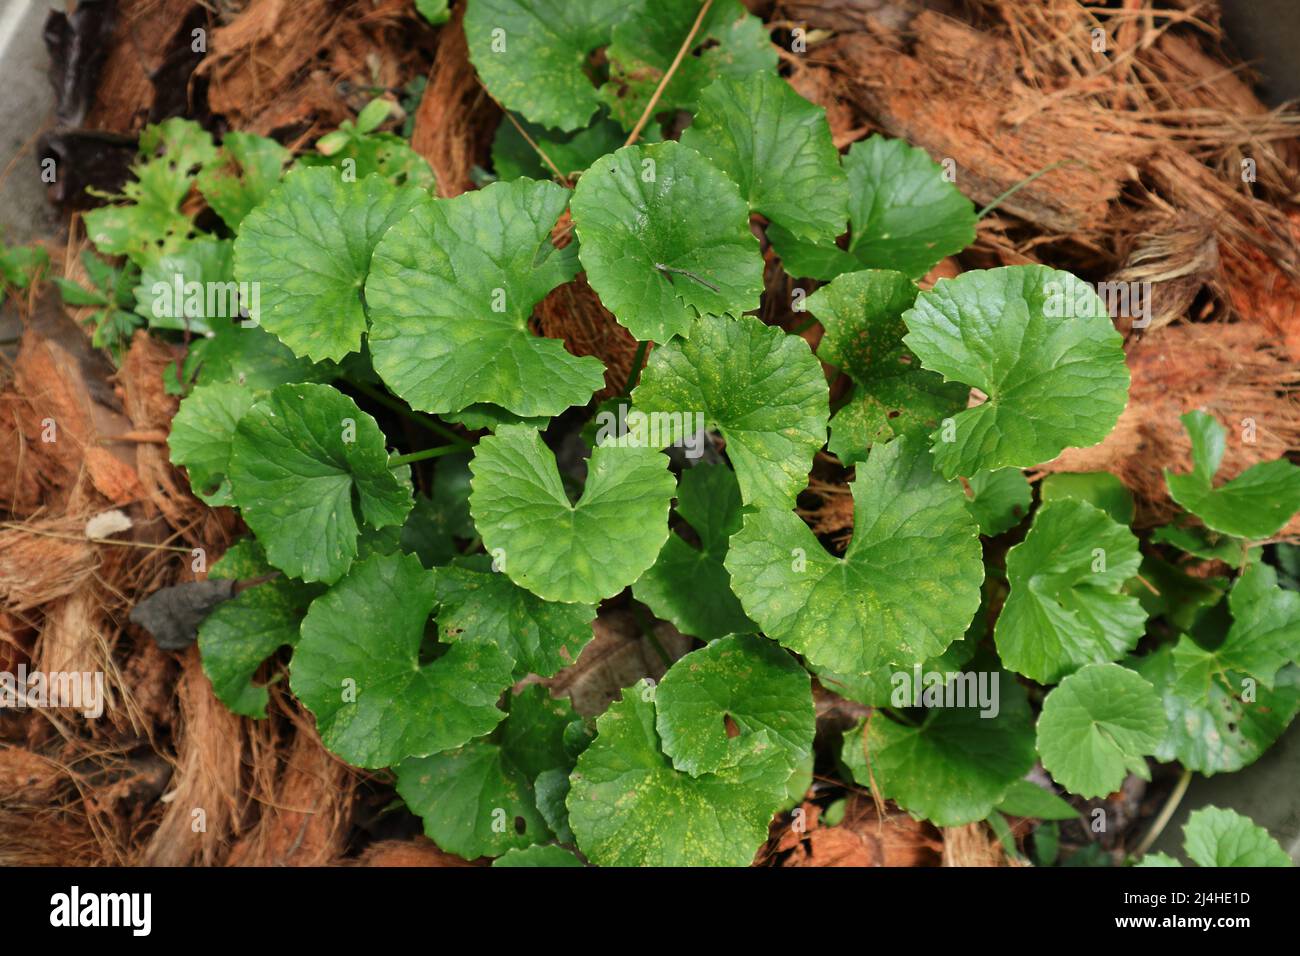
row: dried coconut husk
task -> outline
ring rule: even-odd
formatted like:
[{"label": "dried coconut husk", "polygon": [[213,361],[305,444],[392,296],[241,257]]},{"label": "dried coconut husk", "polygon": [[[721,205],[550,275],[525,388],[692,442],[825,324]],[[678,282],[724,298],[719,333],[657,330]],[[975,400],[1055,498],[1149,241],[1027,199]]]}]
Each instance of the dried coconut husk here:
[{"label": "dried coconut husk", "polygon": [[225,861],[226,865],[282,866],[319,866],[336,862],[343,852],[351,819],[356,787],[356,773],[325,749],[310,721],[277,693],[271,718],[281,729],[276,738],[253,741],[258,745],[250,756],[254,771],[253,790],[258,794],[256,823],[238,838]]},{"label": "dried coconut husk", "polygon": [[620,394],[630,374],[637,347],[636,339],[603,306],[583,275],[553,290],[537,307],[537,325],[542,335],[562,339],[567,351],[578,356],[595,356],[605,364],[605,387],[594,395],[597,401]]},{"label": "dried coconut husk", "polygon": [[363,867],[473,867],[489,865],[487,859],[468,861],[443,851],[422,835],[410,841],[396,840],[381,841],[371,845],[356,860],[338,861],[347,865]]},{"label": "dried coconut husk", "polygon": [[438,194],[443,197],[453,197],[473,188],[472,169],[486,157],[501,111],[480,85],[469,57],[467,44],[462,27],[464,4],[456,4],[450,22],[440,30],[432,67],[424,94],[416,114],[411,141],[413,148],[428,161],[436,176]]},{"label": "dried coconut husk", "polygon": [[[987,203],[1042,170],[1057,166],[1004,201],[1002,208],[1059,235],[1103,228],[1110,202],[1120,195],[1134,165],[1152,146],[1135,135],[1134,122],[1125,116],[1097,111],[1074,95],[1043,92],[1023,81],[1014,69],[1018,57],[1010,40],[924,9],[909,21],[906,34],[891,30],[869,15],[865,30],[842,33],[808,51],[809,64],[837,70],[859,110],[887,133],[927,150],[934,159],[955,159],[959,188],[979,204]],[[1080,159],[1080,142],[1087,142],[1086,161]]]},{"label": "dried coconut husk", "polygon": [[958,827],[943,827],[942,867],[1010,867],[1029,866],[1028,861],[1008,856],[1000,842],[987,825],[981,822]]},{"label": "dried coconut husk", "polygon": [[[856,793],[847,795],[844,816],[839,825],[824,826],[820,806],[805,800],[798,816],[787,815],[773,822],[768,844],[760,851],[754,864],[787,867],[919,867],[939,865],[943,846],[939,833],[931,824],[916,819],[892,805],[880,809],[869,797]],[[796,819],[800,820],[800,827],[793,826]]]},{"label": "dried coconut husk", "polygon": [[[212,865],[220,862],[246,808],[248,798],[242,788],[242,720],[227,709],[211,692],[211,687],[202,671],[196,646],[184,653],[181,677],[176,689],[181,714],[175,732],[176,749],[174,774],[170,791],[162,798],[165,808],[159,825],[146,844],[138,849],[140,863],[157,866]],[[201,820],[203,830],[195,830]]]},{"label": "dried coconut husk", "polygon": [[[1286,349],[1249,323],[1193,323],[1170,326],[1128,348],[1128,361],[1132,378],[1128,405],[1109,437],[1092,448],[1067,449],[1060,457],[1038,469],[1038,474],[1105,470],[1116,474],[1133,492],[1138,502],[1137,526],[1148,526],[1170,520],[1178,511],[1168,497],[1162,470],[1190,471],[1190,443],[1178,416],[1197,407],[1213,414],[1228,430],[1224,460],[1216,481],[1231,479],[1252,465],[1282,457],[1291,449],[1300,447],[1300,373]],[[1255,442],[1242,441],[1252,422]],[[1300,531],[1300,523],[1293,521],[1285,533]]]},{"label": "dried coconut husk", "polygon": [[[187,15],[196,5],[194,0],[117,0],[113,34],[85,126],[90,129],[125,133],[138,131],[145,125],[155,98],[155,88],[151,75],[163,65],[178,36],[175,27],[183,26]],[[187,34],[183,39],[187,48],[191,43],[191,37]]]},{"label": "dried coconut husk", "polygon": [[212,33],[208,54],[195,72],[210,82],[208,97],[212,112],[223,116],[231,128],[267,135],[277,131],[293,131],[301,142],[312,140],[350,117],[370,98],[373,87],[395,88],[424,69],[425,57],[410,41],[426,29],[407,0],[387,0],[364,4],[333,0],[253,0],[244,9]]}]

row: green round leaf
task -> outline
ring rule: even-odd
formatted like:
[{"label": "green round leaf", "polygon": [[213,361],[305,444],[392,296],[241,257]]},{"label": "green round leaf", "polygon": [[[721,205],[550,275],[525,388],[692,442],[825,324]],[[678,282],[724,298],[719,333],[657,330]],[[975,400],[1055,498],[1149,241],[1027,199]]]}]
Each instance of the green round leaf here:
[{"label": "green round leaf", "polygon": [[903,141],[876,136],[853,144],[843,161],[850,188],[849,218],[851,231],[846,252],[831,242],[806,242],[777,223],[768,229],[768,235],[789,274],[823,281],[864,268],[896,270],[918,279],[946,256],[956,254],[974,242],[977,219],[973,205],[946,176],[944,169],[930,159],[926,152]]},{"label": "green round leaf", "polygon": [[976,473],[967,480],[971,494],[967,504],[968,509],[979,523],[981,534],[988,536],[995,536],[1019,525],[1030,510],[1032,495],[1030,487],[1022,471],[1014,467]]},{"label": "green round leaf", "polygon": [[571,851],[555,845],[539,845],[525,848],[512,848],[492,863],[493,867],[533,867],[556,868],[580,868],[585,866]]},{"label": "green round leaf", "polygon": [[1256,685],[1248,696],[1247,689],[1258,682],[1239,672],[1198,670],[1199,683],[1189,670],[1180,680],[1175,661],[1175,651],[1186,666],[1204,652],[1184,635],[1175,646],[1165,646],[1128,664],[1153,685],[1161,696],[1167,720],[1167,729],[1154,755],[1160,761],[1178,760],[1187,769],[1207,775],[1236,772],[1255,762],[1291,724],[1300,709],[1300,667],[1286,667],[1276,677],[1272,688]]},{"label": "green round leaf", "polygon": [[309,605],[320,594],[321,588],[281,577],[248,589],[231,600],[218,605],[199,626],[198,641],[203,670],[218,698],[234,713],[256,718],[265,718],[268,694],[265,686],[253,684],[253,677],[264,660],[281,647],[295,645],[299,637],[299,627]]},{"label": "green round leaf", "polygon": [[211,507],[231,504],[230,483],[226,476],[234,432],[239,421],[254,403],[254,394],[250,389],[234,384],[217,384],[197,387],[182,401],[172,422],[168,442],[172,463],[187,468],[193,493]]},{"label": "green round leaf", "polygon": [[[626,139],[626,133],[609,118],[599,118],[589,126],[572,133],[562,133],[525,121],[519,124],[564,176],[571,177],[584,171],[597,159],[618,149]],[[502,118],[492,144],[492,163],[498,179],[507,181],[524,177],[543,180],[555,178],[556,172],[526,140],[518,127],[508,118]]]},{"label": "green round leaf", "polygon": [[1011,590],[996,624],[995,641],[1005,667],[1048,685],[1087,664],[1118,660],[1132,650],[1144,632],[1146,613],[1137,598],[1123,592],[1123,586],[1138,570],[1141,560],[1136,537],[1087,502],[1065,498],[1041,507],[1025,540],[1008,551],[1006,566]]},{"label": "green round leaf", "polygon": [[827,553],[803,521],[790,511],[765,509],[746,516],[742,530],[734,536],[725,562],[741,604],[767,635],[806,657],[813,666],[855,678],[884,668],[909,667],[939,654],[962,635],[978,608],[984,572],[977,525],[966,509],[962,488],[935,475],[923,446],[906,436],[874,446],[851,485],[855,502],[854,535],[842,560]]},{"label": "green round leaf", "polygon": [[703,91],[692,125],[682,134],[681,142],[705,156],[737,183],[750,208],[803,239],[833,239],[846,230],[849,195],[848,183],[830,133],[824,109],[805,100],[783,78],[772,72],[760,72],[742,79],[720,78]]},{"label": "green round leaf", "polygon": [[[1008,673],[993,670],[987,677],[998,681],[996,712],[984,717],[978,703],[967,697],[965,706],[926,708],[918,723],[906,723],[876,711],[864,725],[845,737],[841,755],[859,784],[878,787],[881,793],[912,813],[939,826],[958,826],[984,819],[1022,777],[1032,769],[1035,759],[1032,719],[1025,692]],[[982,676],[974,673],[951,676],[954,688],[966,678]]]},{"label": "green round leaf", "polygon": [[679,479],[676,514],[691,527],[700,543],[695,548],[679,535],[670,534],[654,565],[633,585],[633,597],[650,607],[656,616],[672,622],[681,632],[707,641],[734,633],[745,633],[756,630],[731,589],[730,575],[723,564],[731,536],[741,528],[741,497],[735,474],[723,464],[697,466],[684,471]]},{"label": "green round leaf", "polygon": [[1062,680],[1045,698],[1037,727],[1037,745],[1044,767],[1066,790],[1083,797],[1101,797],[1118,790],[1129,771],[1150,780],[1144,755],[1155,753],[1165,732],[1164,710],[1153,686],[1136,673],[1114,663],[1090,664]]},{"label": "green round leaf", "polygon": [[589,54],[609,43],[615,24],[640,13],[644,0],[469,0],[463,24],[471,61],[484,85],[504,108],[522,113],[529,121],[566,131],[585,126],[599,104],[597,90],[587,72]]},{"label": "green round leaf", "polygon": [[751,756],[749,736],[766,730],[771,741],[787,749],[792,767],[811,755],[815,718],[809,676],[786,651],[764,638],[749,636],[728,636],[680,658],[665,674],[656,692],[657,729],[664,753],[670,757],[675,768],[696,777],[719,771]]},{"label": "green round leaf", "polygon": [[[609,105],[612,116],[629,130],[639,120],[680,50],[700,12],[699,0],[657,0],[646,8],[646,15],[627,17],[615,28],[606,54],[610,64],[610,79],[600,90],[601,99]],[[743,77],[761,70],[774,70],[779,58],[762,21],[747,12],[738,0],[715,0],[701,23],[689,53],[681,59],[655,105],[658,114],[679,110],[695,111],[702,91],[718,76]]]},{"label": "green round leaf", "polygon": [[667,514],[675,487],[666,456],[651,448],[604,444],[594,450],[589,462],[586,486],[576,505],[569,502],[553,456],[534,429],[518,425],[505,425],[480,441],[470,468],[473,474],[470,509],[487,550],[512,581],[548,601],[591,604],[620,592],[653,564],[668,535]]},{"label": "green round leaf", "polygon": [[1127,402],[1129,378],[1120,336],[1111,323],[1104,303],[1087,285],[1070,274],[1039,266],[1015,266],[967,273],[939,281],[931,291],[920,293],[913,308],[902,316],[911,332],[903,340],[925,367],[942,374],[944,378],[981,388],[989,400],[956,415],[950,430],[940,429],[934,436],[934,453],[938,468],[948,478],[1006,466],[1029,467],[1053,458],[1067,447],[1096,445],[1111,431]]},{"label": "green round leaf", "polygon": [[584,404],[604,382],[604,369],[599,359],[571,355],[560,340],[534,336],[527,326],[534,307],[550,290],[574,277],[579,268],[572,247],[558,251],[550,242],[550,231],[564,209],[569,192],[555,184],[521,179],[462,194],[454,199],[424,201],[388,232],[375,251],[365,297],[374,323],[369,341],[375,368],[388,386],[416,409],[437,413],[458,411],[476,403],[496,404],[520,416],[554,415],[575,404]]},{"label": "green round leaf", "polygon": [[1039,485],[1041,499],[1044,504],[1064,498],[1072,498],[1085,501],[1104,511],[1115,521],[1124,526],[1132,525],[1135,513],[1135,506],[1132,494],[1119,478],[1107,471],[1075,473],[1057,473],[1046,476]]},{"label": "green round leaf", "polygon": [[1288,867],[1293,865],[1289,855],[1267,831],[1236,811],[1210,806],[1192,812],[1183,828],[1185,853],[1197,864],[1204,867]]},{"label": "green round leaf", "polygon": [[674,141],[654,145],[626,147],[596,161],[578,182],[570,205],[580,246],[579,255],[591,286],[618,321],[638,339],[666,342],[676,335],[685,335],[695,315],[738,315],[758,308],[763,285],[763,264],[756,240],[749,227],[747,207],[735,183],[696,152]]},{"label": "green round leaf", "polygon": [[592,622],[597,611],[591,604],[563,604],[544,601],[516,584],[505,574],[491,572],[486,555],[438,569],[436,573],[437,621],[444,639],[494,642],[516,660],[515,677],[521,679],[529,674],[548,677],[576,661],[581,651],[593,638]]},{"label": "green round leaf", "polygon": [[1181,416],[1192,442],[1193,472],[1179,475],[1166,468],[1165,476],[1171,497],[1180,505],[1200,518],[1206,526],[1220,533],[1253,540],[1265,539],[1277,533],[1300,509],[1300,468],[1283,459],[1256,464],[1216,489],[1211,482],[1219,468],[1225,449],[1226,430],[1211,416],[1199,409]]},{"label": "green round leaf", "polygon": [[767,836],[769,821],[785,799],[786,783],[793,772],[784,747],[771,741],[763,730],[750,736],[750,752],[733,766],[697,777],[676,770],[660,748],[652,690],[643,680],[629,689],[597,719],[597,738],[577,760],[568,801],[570,823],[583,853],[598,866],[748,866]]},{"label": "green round leaf", "polygon": [[362,292],[375,247],[388,229],[428,195],[416,186],[397,188],[376,174],[348,183],[334,168],[299,168],[291,171],[270,196],[243,220],[235,246],[235,271],[238,281],[259,284],[261,324],[301,357],[338,360],[360,349],[368,323]]},{"label": "green round leaf", "polygon": [[231,283],[233,276],[233,245],[231,241],[203,238],[187,242],[175,252],[160,256],[142,269],[139,282],[134,291],[136,312],[147,320],[150,328],[188,331],[195,335],[206,335],[221,323],[240,316],[241,300],[236,286]]},{"label": "green round leaf", "polygon": [[282,385],[256,404],[239,420],[232,442],[228,469],[233,500],[264,547],[272,565],[302,580],[334,582],[346,571],[357,554],[358,513],[373,529],[402,524],[412,506],[410,485],[390,470],[384,437],[374,419],[359,410],[353,401],[328,385]]},{"label": "green round leaf", "polygon": [[468,859],[498,855],[510,849],[525,847],[551,839],[553,835],[536,807],[532,782],[544,770],[559,768],[567,770],[573,765],[563,746],[563,730],[574,717],[567,701],[552,700],[545,689],[535,684],[509,700],[509,716],[490,734],[452,751],[404,760],[397,769],[397,791],[411,810],[423,818],[425,834],[442,849]]},{"label": "green round leaf", "polygon": [[435,603],[435,579],[412,555],[377,555],[357,564],[343,580],[313,602],[301,626],[301,635],[291,666],[291,689],[315,716],[323,745],[356,767],[386,767],[413,756],[423,756],[455,748],[492,730],[505,717],[495,704],[511,680],[512,659],[492,642],[459,641],[430,663],[421,664],[421,648],[429,615]]},{"label": "green round leaf", "polygon": [[940,375],[924,370],[902,341],[907,330],[900,316],[915,303],[919,290],[904,273],[886,270],[865,270],[839,276],[807,299],[806,307],[826,329],[818,349],[819,358],[847,373],[856,385],[847,404],[836,412],[831,424],[831,450],[847,466],[864,461],[869,446],[902,433],[927,433],[937,427],[942,419],[966,407],[970,389],[958,384],[944,382]]},{"label": "green round leaf", "polygon": [[[690,327],[688,339],[655,348],[632,395],[634,410],[651,416],[648,422],[654,437],[655,415],[661,423],[682,420],[688,433],[700,414],[707,425],[716,425],[727,440],[727,453],[735,469],[743,502],[761,507],[788,508],[806,485],[814,454],[825,442],[828,394],[825,377],[805,341],[749,316],[734,320],[703,316]],[[674,439],[674,428],[657,428],[660,446]]]},{"label": "green round leaf", "polygon": [[1026,779],[1022,779],[1013,783],[996,808],[1001,813],[1011,816],[1043,820],[1074,820],[1079,818],[1079,812],[1066,801],[1048,789]]}]

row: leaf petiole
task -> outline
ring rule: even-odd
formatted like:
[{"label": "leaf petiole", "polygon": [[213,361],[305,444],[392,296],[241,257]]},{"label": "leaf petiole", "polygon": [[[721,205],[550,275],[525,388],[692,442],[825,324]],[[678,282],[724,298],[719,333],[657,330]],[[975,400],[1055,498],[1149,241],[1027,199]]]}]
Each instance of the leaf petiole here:
[{"label": "leaf petiole", "polygon": [[388,464],[391,468],[462,451],[463,447],[459,445],[445,445],[399,456],[389,458]]}]

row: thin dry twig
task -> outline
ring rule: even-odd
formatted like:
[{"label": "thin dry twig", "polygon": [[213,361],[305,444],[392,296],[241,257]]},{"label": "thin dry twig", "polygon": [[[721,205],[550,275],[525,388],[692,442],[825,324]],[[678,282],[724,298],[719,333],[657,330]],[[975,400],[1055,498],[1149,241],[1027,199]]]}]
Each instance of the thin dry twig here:
[{"label": "thin dry twig", "polygon": [[712,4],[712,0],[705,0],[691,28],[672,62],[659,83],[646,107],[625,143],[625,147],[635,144],[653,112],[664,90],[676,71],[695,37],[704,19]]}]

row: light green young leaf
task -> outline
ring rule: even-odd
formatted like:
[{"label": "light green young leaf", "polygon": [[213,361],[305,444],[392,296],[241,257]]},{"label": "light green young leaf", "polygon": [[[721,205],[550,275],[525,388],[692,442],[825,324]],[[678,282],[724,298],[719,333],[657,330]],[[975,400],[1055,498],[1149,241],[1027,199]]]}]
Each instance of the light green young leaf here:
[{"label": "light green young leaf", "polygon": [[679,535],[670,534],[654,565],[633,585],[633,597],[647,605],[658,617],[672,622],[680,631],[707,641],[734,633],[751,633],[756,627],[743,610],[731,587],[730,576],[723,563],[731,535],[741,528],[741,496],[735,475],[724,463],[691,467],[682,473],[677,488],[677,515],[693,529],[700,543],[696,548]]},{"label": "light green young leaf", "polygon": [[458,747],[492,730],[504,717],[496,702],[511,680],[512,659],[492,642],[456,642],[430,664],[421,662],[421,647],[435,599],[435,579],[412,555],[376,555],[355,565],[346,577],[312,604],[301,626],[301,636],[292,661],[290,683],[294,694],[313,712],[324,746],[356,767],[386,767],[413,756],[425,756]]},{"label": "light green young leaf", "polygon": [[180,208],[199,170],[216,159],[216,151],[210,135],[194,121],[172,118],[159,124],[146,127],[139,139],[139,161],[131,168],[135,179],[122,187],[121,204],[106,206],[86,212],[84,219],[87,235],[101,253],[108,256],[125,255],[142,268],[158,256],[176,251],[195,234],[193,222]]},{"label": "light green young leaf", "polygon": [[770,741],[787,750],[791,768],[811,756],[815,717],[809,675],[786,651],[763,637],[733,635],[713,642],[682,657],[668,669],[655,693],[656,725],[663,752],[670,757],[675,768],[696,777],[717,772],[752,756],[752,735],[766,730]]},{"label": "light green young leaf", "polygon": [[767,835],[769,822],[785,798],[786,784],[792,773],[785,747],[770,740],[765,730],[750,735],[750,753],[726,769],[696,777],[675,769],[660,747],[652,690],[643,680],[629,689],[597,719],[597,738],[577,760],[568,801],[570,823],[583,853],[598,866],[748,866]]},{"label": "light green young leaf", "polygon": [[250,535],[234,542],[209,569],[208,579],[243,580],[264,577],[274,574],[276,570],[267,562],[264,550],[255,537]]},{"label": "light green young leaf", "polygon": [[241,300],[233,280],[233,245],[232,241],[203,238],[184,243],[176,252],[159,256],[142,269],[139,282],[134,291],[136,313],[145,318],[153,329],[187,330],[194,335],[206,335],[220,324],[241,317]]},{"label": "light green young leaf", "polygon": [[746,516],[742,530],[733,537],[725,563],[743,607],[768,635],[806,658],[815,667],[850,676],[861,676],[882,668],[907,667],[938,655],[961,637],[979,605],[984,570],[977,526],[965,507],[965,497],[958,483],[944,481],[934,472],[924,447],[907,435],[873,449],[851,484],[855,502],[854,535],[842,560],[828,553],[802,520],[792,512],[767,508]]},{"label": "light green young leaf", "polygon": [[[658,0],[646,8],[646,15],[625,18],[615,28],[606,54],[610,64],[610,79],[600,90],[601,99],[609,105],[612,116],[630,130],[639,119],[675,58],[700,13],[699,0]],[[762,70],[773,71],[779,58],[762,21],[747,12],[738,0],[714,0],[692,42],[692,49],[682,59],[656,103],[656,114],[680,110],[695,111],[703,90],[718,77],[744,77]]]},{"label": "light green young leaf", "polygon": [[902,341],[907,330],[900,316],[915,303],[919,290],[903,273],[886,270],[865,270],[842,275],[807,298],[806,307],[826,329],[817,353],[822,360],[843,370],[855,383],[851,398],[832,418],[830,450],[848,467],[864,460],[869,446],[906,432],[929,433],[946,417],[966,407],[970,389],[960,384],[944,382],[940,375],[924,370]]},{"label": "light green young leaf", "polygon": [[534,336],[527,325],[534,307],[549,291],[574,277],[579,269],[572,246],[559,251],[551,243],[550,232],[565,206],[569,192],[555,184],[522,179],[462,194],[454,199],[422,202],[391,230],[375,251],[365,297],[374,323],[369,341],[375,368],[388,386],[416,409],[436,413],[458,411],[476,403],[494,403],[520,416],[555,415],[574,404],[583,404],[604,384],[603,365],[597,358],[572,356],[560,340]]},{"label": "light green young leaf", "polygon": [[[401,136],[388,132],[364,132],[349,121],[344,121],[340,128],[317,141],[315,152],[306,153],[297,160],[300,167],[331,167],[341,170],[355,180],[363,180],[375,173],[395,187],[413,186],[432,193],[436,184],[436,177],[427,160],[412,148],[409,142]],[[388,101],[375,100],[366,109],[382,104],[388,107]]]},{"label": "light green young leaf", "polygon": [[978,522],[982,535],[996,536],[1020,524],[1031,508],[1032,494],[1029,484],[1022,471],[1016,468],[1004,468],[979,472],[969,478],[968,483],[971,495],[967,503],[968,509]]},{"label": "light green young leaf", "polygon": [[641,12],[645,0],[469,0],[463,24],[471,61],[485,87],[504,108],[522,113],[529,121],[568,132],[586,125],[599,105],[597,90],[587,73],[589,55],[597,48],[608,45],[616,24]]},{"label": "light green young leaf", "polygon": [[1055,457],[1066,447],[1095,445],[1110,432],[1127,402],[1129,377],[1119,333],[1115,331],[1102,300],[1087,285],[1071,275],[1042,266],[1015,266],[967,273],[939,281],[931,291],[922,293],[903,318],[911,332],[903,340],[925,367],[941,373],[945,379],[979,387],[989,400],[954,417],[950,434],[941,429],[933,436],[936,465],[947,478],[1005,466],[1030,467]]},{"label": "light green young leaf", "polygon": [[253,684],[253,678],[263,661],[283,646],[294,646],[298,641],[300,624],[310,604],[322,591],[321,587],[280,577],[242,592],[234,598],[219,605],[199,626],[198,643],[203,669],[217,697],[234,713],[259,719],[265,717],[268,694],[265,686]]},{"label": "light green young leaf", "polygon": [[268,197],[281,178],[284,168],[292,158],[292,153],[274,140],[246,132],[231,131],[225,135],[215,161],[205,166],[197,175],[197,186],[209,205],[232,231],[237,231],[246,215]]},{"label": "light green young leaf", "polygon": [[1197,864],[1204,867],[1288,867],[1293,865],[1288,854],[1266,830],[1234,810],[1208,806],[1192,812],[1183,828],[1185,853]]},{"label": "light green young leaf", "polygon": [[1048,685],[1088,664],[1118,660],[1132,650],[1144,632],[1146,613],[1137,598],[1123,592],[1123,586],[1137,571],[1141,562],[1137,538],[1099,509],[1078,499],[1063,499],[1041,507],[1025,540],[1008,551],[1006,566],[1011,589],[996,625],[995,639],[1003,665],[1038,682]]},{"label": "light green young leaf", "polygon": [[332,583],[344,574],[357,554],[358,516],[375,529],[401,524],[413,505],[409,480],[390,470],[384,436],[374,419],[361,411],[352,400],[328,385],[282,385],[251,407],[236,426],[227,473],[231,484],[231,497],[263,545],[271,563],[292,577]]},{"label": "light green young leaf", "polygon": [[946,256],[958,253],[975,241],[975,208],[922,149],[876,135],[852,145],[843,162],[849,183],[850,195],[849,211],[850,235],[846,252],[831,242],[808,243],[776,223],[766,231],[789,275],[822,280],[866,268],[896,270],[918,279]]},{"label": "light green young leaf", "polygon": [[449,0],[415,0],[417,10],[424,19],[433,26],[438,26],[446,23],[450,20]]},{"label": "light green young leaf", "polygon": [[1283,459],[1256,464],[1216,489],[1211,482],[1220,465],[1225,449],[1226,430],[1210,414],[1197,410],[1181,416],[1192,442],[1193,471],[1180,475],[1166,468],[1165,476],[1171,497],[1180,505],[1197,516],[1210,528],[1220,533],[1259,541],[1276,534],[1300,508],[1300,468]]},{"label": "light green young leaf", "polygon": [[763,264],[756,239],[750,230],[746,205],[735,183],[695,151],[674,141],[659,144],[625,147],[596,161],[578,182],[570,206],[589,283],[606,307],[637,339],[666,342],[676,335],[685,335],[695,315],[738,315],[758,308],[763,285]]},{"label": "light green young leaf", "polygon": [[1258,682],[1241,672],[1203,673],[1204,682],[1197,687],[1185,677],[1181,681],[1175,663],[1176,651],[1185,663],[1203,652],[1185,635],[1173,646],[1166,646],[1127,663],[1154,686],[1161,697],[1168,722],[1166,731],[1153,756],[1160,761],[1178,760],[1187,769],[1207,775],[1237,771],[1253,763],[1282,735],[1300,710],[1300,667],[1286,667],[1275,676],[1273,687],[1256,686]]},{"label": "light green young leaf", "polygon": [[568,702],[552,699],[544,688],[534,684],[508,700],[509,714],[489,736],[473,740],[456,750],[404,760],[397,768],[397,791],[411,810],[423,818],[425,834],[442,849],[468,859],[496,855],[549,840],[554,836],[537,808],[532,781],[544,771],[557,768],[567,771],[573,764],[563,745],[563,730],[574,717]]},{"label": "light green young leaf", "polygon": [[1009,674],[995,669],[990,675],[999,681],[997,714],[983,717],[979,704],[967,697],[965,706],[926,708],[919,723],[905,723],[882,712],[875,712],[863,726],[845,736],[841,756],[859,784],[879,790],[914,815],[931,821],[938,826],[958,826],[984,819],[1035,763],[1032,718],[1025,691]]},{"label": "light green young leaf", "polygon": [[1300,661],[1300,593],[1276,587],[1276,573],[1271,566],[1260,563],[1251,566],[1235,583],[1228,600],[1233,621],[1224,636],[1213,635],[1204,646],[1186,637],[1174,647],[1172,658],[1175,671],[1175,692],[1189,700],[1207,699],[1215,683],[1223,680],[1232,695],[1242,689],[1241,674],[1267,689],[1272,689],[1278,672],[1289,663]]},{"label": "light green young leaf", "polygon": [[[679,416],[689,431],[700,413],[706,425],[718,427],[727,441],[727,453],[734,467],[744,503],[766,508],[788,509],[807,484],[813,457],[826,439],[828,390],[820,365],[803,340],[748,316],[735,320],[703,316],[690,326],[688,339],[655,348],[632,395],[634,411],[648,414],[647,426],[653,426],[657,415]],[[671,428],[658,429],[658,444],[662,446],[675,439]]]},{"label": "light green young leaf", "polygon": [[776,72],[758,72],[742,79],[719,78],[702,92],[692,125],[681,136],[682,143],[704,155],[738,184],[750,208],[804,240],[833,239],[846,231],[849,195],[848,183],[831,136],[824,109],[805,100]]},{"label": "light green young leaf", "polygon": [[1079,813],[1070,804],[1050,790],[1038,785],[1027,779],[1015,781],[997,806],[997,810],[1006,815],[1043,820],[1072,820],[1079,818]]},{"label": "light green young leaf", "polygon": [[261,323],[299,356],[337,360],[360,349],[367,326],[367,313],[362,294],[374,249],[389,228],[428,196],[416,186],[397,188],[376,174],[349,183],[333,168],[300,168],[292,170],[270,196],[244,219],[235,244],[235,270],[238,281],[260,283]]},{"label": "light green young leaf", "polygon": [[438,569],[436,573],[437,621],[444,641],[468,640],[493,642],[516,660],[515,677],[521,680],[529,674],[548,677],[576,661],[581,651],[593,638],[592,622],[597,611],[591,604],[564,604],[547,602],[513,583],[506,574],[491,572],[489,557],[480,555]]},{"label": "light green young leaf", "polygon": [[198,386],[182,401],[172,422],[168,442],[172,464],[187,468],[193,493],[211,507],[231,504],[230,485],[227,475],[232,440],[237,424],[252,406],[256,397],[251,389],[233,384]]},{"label": "light green young leaf", "polygon": [[1132,494],[1119,478],[1107,471],[1075,473],[1057,473],[1046,476],[1039,485],[1041,501],[1045,504],[1052,501],[1069,498],[1085,501],[1106,512],[1113,520],[1126,527],[1132,524],[1135,512],[1135,506]]},{"label": "light green young leaf", "polygon": [[1142,859],[1132,865],[1139,868],[1175,868],[1183,866],[1178,860],[1164,853],[1156,852],[1145,854]]},{"label": "light green young leaf", "polygon": [[511,580],[547,601],[591,604],[620,592],[653,564],[668,535],[667,514],[675,487],[666,456],[651,448],[603,444],[590,457],[586,487],[576,503],[569,502],[553,456],[536,431],[525,426],[503,425],[495,433],[480,440],[472,463],[471,513],[488,552]]},{"label": "light green young leaf", "polygon": [[1037,745],[1044,767],[1056,781],[1072,793],[1088,798],[1104,796],[1118,789],[1129,771],[1150,780],[1145,755],[1155,753],[1165,732],[1165,717],[1161,701],[1151,684],[1132,671],[1113,663],[1091,664],[1064,678],[1045,698],[1037,727]]},{"label": "light green young leaf", "polygon": [[500,857],[493,861],[492,867],[531,867],[554,868],[581,868],[585,866],[571,851],[555,845],[536,845],[531,847],[510,849]]}]

